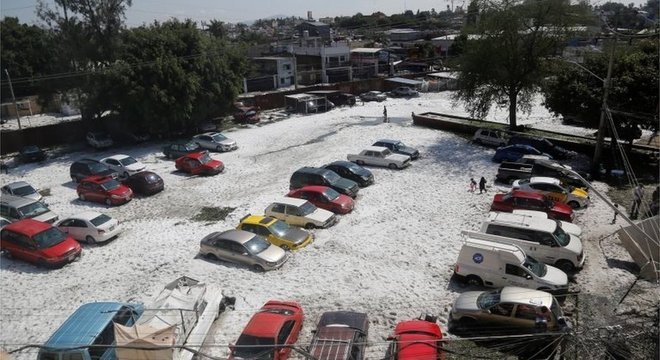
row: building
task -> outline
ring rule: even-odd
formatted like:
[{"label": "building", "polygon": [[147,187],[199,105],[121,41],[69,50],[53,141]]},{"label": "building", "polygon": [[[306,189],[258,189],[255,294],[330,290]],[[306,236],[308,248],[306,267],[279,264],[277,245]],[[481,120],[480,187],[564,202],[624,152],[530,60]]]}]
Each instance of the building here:
[{"label": "building", "polygon": [[308,37],[318,37],[324,40],[331,40],[330,30],[330,26],[328,24],[318,21],[306,21],[295,27],[297,31],[299,36],[303,38]]},{"label": "building", "polygon": [[298,79],[301,84],[315,84],[320,82],[325,83],[343,81],[348,81],[352,79],[350,67],[350,50],[348,41],[329,41],[319,37],[310,37],[302,37],[297,43],[289,46],[288,52],[295,55],[297,63],[297,67]]},{"label": "building", "polygon": [[355,48],[350,51],[350,61],[357,76],[364,77],[368,77],[377,76],[379,72],[379,53],[384,49],[380,48]]},{"label": "building", "polygon": [[255,69],[255,74],[249,79],[245,79],[244,84],[244,88],[245,92],[254,91],[262,91],[284,87],[289,87],[295,83],[295,71],[294,67],[295,65],[293,57],[257,57],[252,59]]},{"label": "building", "polygon": [[413,45],[414,42],[421,39],[424,34],[420,31],[412,29],[393,29],[386,32],[388,35],[390,40],[390,44],[393,46],[409,47]]}]

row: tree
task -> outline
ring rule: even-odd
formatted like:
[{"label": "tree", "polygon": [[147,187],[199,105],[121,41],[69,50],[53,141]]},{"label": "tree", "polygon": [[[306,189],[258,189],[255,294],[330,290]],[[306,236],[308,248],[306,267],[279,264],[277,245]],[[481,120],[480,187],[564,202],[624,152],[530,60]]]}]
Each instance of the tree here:
[{"label": "tree", "polygon": [[532,96],[538,88],[545,74],[542,64],[543,59],[555,53],[570,33],[570,26],[579,18],[572,12],[578,8],[570,7],[565,0],[549,0],[527,1],[506,0],[502,3],[485,2],[478,5],[482,11],[479,15],[479,21],[474,29],[467,29],[468,33],[474,33],[480,38],[467,41],[463,53],[458,59],[460,89],[453,98],[465,102],[471,115],[481,117],[485,116],[494,102],[508,105],[510,128],[516,128],[516,110],[529,111]]}]

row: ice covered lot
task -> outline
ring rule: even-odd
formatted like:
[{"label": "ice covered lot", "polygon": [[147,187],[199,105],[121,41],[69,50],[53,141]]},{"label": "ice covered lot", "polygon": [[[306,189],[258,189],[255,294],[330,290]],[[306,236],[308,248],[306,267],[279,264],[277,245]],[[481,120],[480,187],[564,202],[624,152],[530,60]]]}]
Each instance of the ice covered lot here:
[{"label": "ice covered lot", "polygon": [[[82,303],[103,300],[149,302],[165,284],[182,275],[223,286],[227,294],[237,296],[236,310],[224,314],[210,338],[209,355],[227,356],[226,344],[235,341],[250,316],[268,299],[294,299],[302,304],[307,316],[299,344],[308,343],[317,319],[323,311],[346,309],[368,312],[371,320],[369,359],[383,358],[385,351],[384,341],[397,321],[415,317],[424,312],[433,312],[446,321],[450,304],[464,288],[450,282],[451,268],[458,254],[462,229],[477,229],[487,212],[496,186],[484,195],[467,193],[469,178],[485,176],[491,185],[498,165],[489,161],[495,150],[472,145],[467,139],[445,132],[412,126],[410,114],[427,111],[465,113],[451,106],[445,94],[426,94],[416,99],[389,99],[384,103],[369,103],[316,115],[294,117],[267,125],[228,132],[239,144],[238,151],[212,155],[226,163],[226,172],[215,177],[193,177],[174,172],[174,163],[161,157],[161,143],[135,148],[119,148],[93,153],[74,153],[37,165],[21,166],[2,176],[2,183],[23,179],[52,193],[46,200],[61,217],[91,208],[107,213],[121,221],[125,229],[118,239],[101,246],[84,246],[82,260],[56,270],[46,270],[2,257],[0,264],[0,289],[1,293],[0,344],[9,351],[27,343],[40,344]],[[211,232],[233,228],[247,213],[261,213],[270,202],[287,193],[290,174],[302,165],[318,166],[337,159],[345,159],[347,153],[358,151],[380,138],[392,138],[420,148],[422,158],[403,171],[373,168],[377,183],[360,191],[354,212],[342,217],[336,227],[316,231],[316,241],[298,252],[278,271],[258,274],[243,266],[210,262],[196,257],[200,238]],[[122,152],[137,157],[165,179],[166,190],[153,197],[136,199],[123,206],[111,208],[77,200],[74,186],[69,177],[69,165],[82,156],[103,156]],[[607,264],[595,239],[616,229],[610,223],[612,212],[596,198],[590,207],[579,212],[577,223],[585,227],[586,268],[577,276],[577,284],[585,291],[610,296],[632,282],[635,274]],[[223,222],[207,223],[190,220],[204,206],[237,208]],[[522,123],[548,120],[547,112],[537,105],[531,116],[522,119]],[[624,249],[613,243],[606,249],[613,256],[630,262]],[[382,123],[382,106],[387,105],[391,123]],[[35,349],[16,354],[18,358],[35,358]]]}]

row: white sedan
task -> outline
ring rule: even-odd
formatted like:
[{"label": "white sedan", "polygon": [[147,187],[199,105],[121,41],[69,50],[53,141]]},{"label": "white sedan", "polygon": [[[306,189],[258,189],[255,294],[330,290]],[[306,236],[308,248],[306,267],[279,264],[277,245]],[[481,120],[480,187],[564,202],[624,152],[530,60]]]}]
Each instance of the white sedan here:
[{"label": "white sedan", "polygon": [[105,214],[93,211],[88,211],[62,219],[54,225],[78,241],[85,241],[90,244],[93,244],[107,241],[118,235],[121,231],[118,221]]},{"label": "white sedan", "polygon": [[146,166],[134,158],[130,156],[122,154],[118,154],[112,156],[101,159],[100,162],[104,164],[121,175],[121,176],[125,178],[142,171],[146,169]]},{"label": "white sedan", "polygon": [[236,141],[227,137],[221,133],[217,132],[208,132],[193,136],[192,140],[198,144],[203,148],[220,152],[225,152],[238,149]]},{"label": "white sedan", "polygon": [[265,215],[281,220],[291,225],[304,227],[310,229],[317,227],[320,228],[327,228],[337,223],[338,219],[336,215],[329,211],[318,208],[307,200],[287,197],[271,204],[265,210]]}]

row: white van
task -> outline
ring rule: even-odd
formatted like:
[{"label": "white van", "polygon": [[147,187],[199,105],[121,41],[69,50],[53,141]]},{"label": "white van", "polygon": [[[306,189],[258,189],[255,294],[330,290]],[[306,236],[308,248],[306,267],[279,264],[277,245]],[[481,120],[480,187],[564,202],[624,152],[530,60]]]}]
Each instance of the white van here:
[{"label": "white van", "polygon": [[[575,224],[564,221],[558,220],[553,220],[566,232],[575,236],[580,237],[582,234],[582,228]],[[542,211],[519,209],[514,209],[511,214],[516,214],[545,219],[548,219],[548,214]]]},{"label": "white van", "polygon": [[506,146],[508,139],[504,134],[497,130],[493,129],[478,129],[475,133],[472,140],[478,144],[483,144],[497,146],[497,147]]},{"label": "white van", "polygon": [[497,212],[490,212],[488,217],[482,224],[481,233],[496,235],[492,241],[514,244],[524,249],[526,253],[547,264],[553,265],[568,273],[582,268],[585,260],[583,252],[583,245],[579,237],[565,232],[555,220],[538,218],[517,214]]},{"label": "white van", "polygon": [[458,259],[454,267],[454,273],[457,278],[469,284],[474,285],[493,287],[516,286],[546,291],[556,293],[565,293],[568,287],[568,277],[563,271],[538,261],[526,255],[519,246],[467,237],[460,251]]}]

